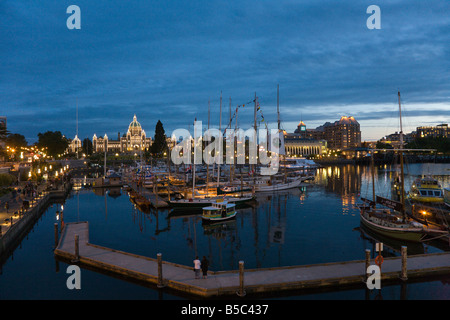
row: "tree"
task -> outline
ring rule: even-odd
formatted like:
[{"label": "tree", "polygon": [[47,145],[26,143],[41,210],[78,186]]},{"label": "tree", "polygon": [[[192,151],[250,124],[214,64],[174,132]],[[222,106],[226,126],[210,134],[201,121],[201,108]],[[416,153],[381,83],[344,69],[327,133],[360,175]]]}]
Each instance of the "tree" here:
[{"label": "tree", "polygon": [[9,131],[6,129],[6,125],[5,125],[2,123],[0,123],[0,141],[2,141],[6,140],[7,136],[9,135]]},{"label": "tree", "polygon": [[430,136],[422,138],[417,138],[411,142],[406,145],[406,148],[415,149],[435,149],[438,151],[436,152],[450,153],[450,138],[444,137],[435,137]]},{"label": "tree", "polygon": [[39,139],[37,145],[40,148],[47,148],[47,154],[50,156],[55,157],[59,154],[63,154],[67,148],[69,144],[68,139],[62,135],[61,131],[48,131],[43,134],[39,132],[38,137]]},{"label": "tree", "polygon": [[154,140],[151,147],[151,152],[153,156],[158,157],[162,157],[163,153],[168,151],[168,149],[165,132],[163,125],[159,119],[158,121],[155,128],[155,133]]},{"label": "tree", "polygon": [[16,148],[25,147],[29,146],[28,145],[28,143],[23,135],[15,133],[16,134],[12,134],[12,133],[7,136],[6,140],[5,140],[8,146]]},{"label": "tree", "polygon": [[82,142],[82,152],[86,154],[87,157],[93,153],[93,145],[92,141],[88,138],[84,138]]}]

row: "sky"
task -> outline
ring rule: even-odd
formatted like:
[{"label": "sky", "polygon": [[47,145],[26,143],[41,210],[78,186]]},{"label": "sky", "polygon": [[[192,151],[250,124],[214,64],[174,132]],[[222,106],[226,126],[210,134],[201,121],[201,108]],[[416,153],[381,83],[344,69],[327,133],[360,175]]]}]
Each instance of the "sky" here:
[{"label": "sky", "polygon": [[[25,135],[29,143],[36,143],[38,132],[59,131],[71,139],[77,133],[77,109],[78,113],[78,136],[82,139],[107,134],[112,139],[125,133],[135,113],[147,135],[153,137],[156,123],[160,119],[168,136],[179,127],[193,131],[194,118],[207,124],[209,101],[212,127],[219,126],[220,95],[222,95],[222,127],[228,122],[230,98],[233,112],[237,106],[253,100],[256,93],[261,108],[256,120],[275,128],[277,120],[277,88],[278,84],[281,127],[291,133],[302,119],[310,129],[337,120],[342,116],[354,116],[361,125],[362,141],[377,140],[385,135],[399,131],[399,110],[397,92],[401,92],[403,132],[407,133],[422,125],[450,123],[450,1],[396,0],[252,0],[227,1],[211,0],[131,0],[127,1],[47,0],[0,0],[0,116],[7,116],[8,131]],[[253,125],[253,106],[247,105],[238,109],[238,125],[247,130]],[[81,29],[68,29],[66,21],[72,14],[65,11],[71,4],[80,7]],[[380,29],[369,29],[366,22],[373,14],[366,11],[371,4],[380,7]]]}]

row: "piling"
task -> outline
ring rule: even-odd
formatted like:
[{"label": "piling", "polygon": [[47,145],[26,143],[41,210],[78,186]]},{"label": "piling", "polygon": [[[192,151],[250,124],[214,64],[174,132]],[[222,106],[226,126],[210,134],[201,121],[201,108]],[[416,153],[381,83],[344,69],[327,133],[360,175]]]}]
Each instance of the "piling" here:
[{"label": "piling", "polygon": [[402,263],[401,270],[401,274],[400,279],[404,281],[408,280],[407,279],[407,248],[406,246],[402,246],[401,249],[401,259]]},{"label": "piling", "polygon": [[366,282],[369,276],[369,273],[368,275],[367,271],[370,265],[370,253],[371,253],[370,249],[366,249],[365,252],[365,272],[364,270],[365,276],[365,280]]},{"label": "piling", "polygon": [[237,294],[238,296],[243,297],[247,294],[246,293],[244,289],[244,261],[239,261],[239,290]]},{"label": "piling", "polygon": [[158,288],[162,288],[164,287],[163,283],[162,268],[162,254],[160,253],[157,254],[158,273],[158,281],[157,286]]},{"label": "piling", "polygon": [[54,223],[54,230],[55,242],[55,247],[54,245],[55,249],[58,245],[58,224],[56,223]]}]

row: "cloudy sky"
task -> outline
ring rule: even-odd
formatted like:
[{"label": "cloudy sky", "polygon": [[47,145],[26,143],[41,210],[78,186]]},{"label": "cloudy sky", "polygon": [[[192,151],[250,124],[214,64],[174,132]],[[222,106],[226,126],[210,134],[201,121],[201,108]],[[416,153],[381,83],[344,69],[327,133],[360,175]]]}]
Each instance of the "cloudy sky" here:
[{"label": "cloudy sky", "polygon": [[[189,129],[195,118],[207,123],[208,101],[210,101],[212,126],[218,126],[220,96],[222,91],[224,118],[229,116],[229,98],[233,108],[252,100],[256,91],[265,120],[271,127],[276,125],[276,96],[279,83],[282,127],[291,133],[302,119],[310,129],[350,114],[360,121],[363,140],[375,140],[399,130],[397,92],[401,91],[404,131],[409,132],[419,125],[433,125],[450,122],[450,1],[396,0],[365,1],[343,0],[242,0],[236,1],[198,0],[93,1],[89,0],[0,0],[0,115],[7,115],[9,131],[24,134],[30,143],[35,142],[39,132],[58,130],[72,139],[76,132],[76,108],[78,103],[79,138],[92,137],[93,133],[116,137],[118,132],[125,133],[135,113],[149,136],[153,136],[157,120],[161,120],[168,134],[179,127]],[[66,22],[70,15],[65,10],[73,3],[81,8],[81,29],[68,30]],[[373,3],[381,8],[381,29],[367,29],[366,21],[371,15],[365,11]],[[253,108],[239,108],[239,126],[247,130],[253,124]]]}]

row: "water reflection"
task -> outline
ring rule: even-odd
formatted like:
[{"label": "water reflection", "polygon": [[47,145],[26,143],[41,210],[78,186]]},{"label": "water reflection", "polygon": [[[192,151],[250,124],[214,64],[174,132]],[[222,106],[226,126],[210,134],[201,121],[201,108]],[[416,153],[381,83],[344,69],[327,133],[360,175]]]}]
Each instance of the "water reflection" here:
[{"label": "water reflection", "polygon": [[[90,194],[80,194],[80,220],[90,221],[91,239],[96,239],[101,245],[148,256],[152,252],[162,252],[169,261],[187,265],[191,265],[194,256],[207,256],[211,263],[211,270],[224,270],[237,269],[239,260],[244,260],[247,268],[253,268],[320,263],[364,259],[364,250],[373,246],[375,242],[384,242],[392,251],[392,255],[398,255],[401,243],[396,243],[360,228],[359,212],[355,206],[360,202],[360,197],[364,196],[370,199],[372,192],[372,169],[367,166],[343,165],[317,169],[316,180],[303,184],[299,188],[271,193],[256,193],[256,204],[238,209],[238,214],[234,220],[211,225],[202,223],[201,210],[168,210],[143,209],[136,205],[124,190],[100,189]],[[391,180],[397,175],[397,166],[381,166],[374,169],[377,194],[389,194],[391,190]],[[412,254],[448,250],[445,246],[429,243],[408,246],[408,251]],[[105,212],[105,218],[97,221],[93,212]],[[77,209],[77,203],[70,202],[68,211]],[[448,176],[443,174],[444,180],[448,182]]]}]

